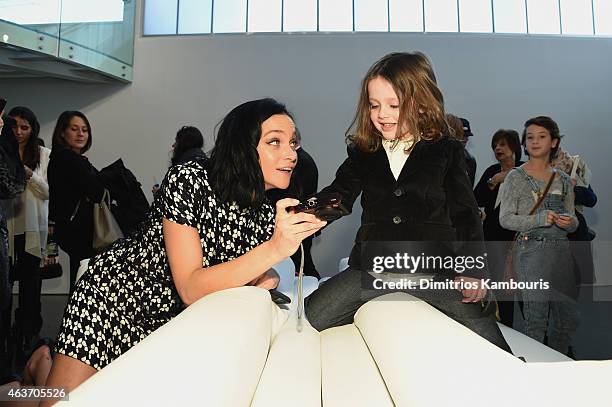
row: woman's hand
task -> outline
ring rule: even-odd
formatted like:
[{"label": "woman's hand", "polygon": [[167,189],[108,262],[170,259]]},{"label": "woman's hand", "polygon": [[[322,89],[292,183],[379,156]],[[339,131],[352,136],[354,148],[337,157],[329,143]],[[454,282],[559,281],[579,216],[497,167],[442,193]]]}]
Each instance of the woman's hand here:
[{"label": "woman's hand", "polygon": [[327,224],[327,222],[320,220],[313,215],[301,212],[299,213],[293,213],[287,212],[287,207],[296,206],[301,202],[296,199],[286,198],[278,201],[276,205],[276,216],[274,232],[270,242],[275,251],[283,258],[289,257],[296,252],[299,247],[302,240],[315,233]]},{"label": "woman's hand", "polygon": [[33,173],[33,172],[28,166],[24,165],[24,168],[26,176],[26,180],[28,180],[32,177]]},{"label": "woman's hand", "polygon": [[491,179],[496,185],[502,183],[507,175],[509,171],[501,171],[493,176]]},{"label": "woman's hand", "polygon": [[266,272],[250,282],[248,285],[256,286],[257,287],[268,290],[276,288],[279,284],[280,278],[279,274],[272,268],[269,268]]}]

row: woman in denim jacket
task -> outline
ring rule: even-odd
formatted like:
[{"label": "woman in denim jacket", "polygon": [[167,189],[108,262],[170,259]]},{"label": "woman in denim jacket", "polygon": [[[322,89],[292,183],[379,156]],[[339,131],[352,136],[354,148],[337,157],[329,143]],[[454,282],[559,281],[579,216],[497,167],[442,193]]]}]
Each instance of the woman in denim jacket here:
[{"label": "woman in denim jacket", "polygon": [[[574,212],[574,194],[570,178],[566,173],[552,168],[551,161],[559,147],[560,135],[557,123],[549,117],[540,116],[528,120],[525,124],[521,142],[529,158],[528,162],[513,170],[507,176],[501,191],[500,225],[504,228],[519,232],[517,244],[513,256],[514,273],[521,284],[520,289],[524,302],[525,334],[541,342],[547,333],[549,346],[564,354],[568,352],[571,339],[577,328],[578,315],[575,297],[576,286],[572,270],[572,260],[567,234],[576,230],[578,222]],[[528,214],[545,190],[551,175],[554,179],[549,190],[533,215]]]}]

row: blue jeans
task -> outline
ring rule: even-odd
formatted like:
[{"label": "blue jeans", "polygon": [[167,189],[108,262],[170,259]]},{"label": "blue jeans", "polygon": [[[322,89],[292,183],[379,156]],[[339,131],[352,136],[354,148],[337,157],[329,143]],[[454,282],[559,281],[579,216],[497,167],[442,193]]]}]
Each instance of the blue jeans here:
[{"label": "blue jeans", "polygon": [[[354,315],[360,307],[368,301],[386,293],[375,290],[365,290],[361,287],[372,287],[371,282],[374,278],[364,271],[350,267],[325,282],[305,300],[305,307],[306,315],[311,325],[316,329],[320,331],[328,328],[352,323]],[[512,353],[499,328],[491,312],[484,312],[480,303],[461,303],[462,298],[461,292],[454,290],[434,293],[419,289],[407,291],[408,293],[422,299],[452,318],[507,352]]]},{"label": "blue jeans", "polygon": [[576,286],[573,271],[573,262],[568,240],[554,240],[538,237],[538,238],[518,241],[514,255],[514,270],[519,282],[538,282],[543,281],[549,283],[549,290],[521,288],[521,292],[524,302],[525,334],[542,343],[546,334],[548,334],[548,345],[563,354],[567,354],[573,336],[577,330],[579,315],[575,298]]}]

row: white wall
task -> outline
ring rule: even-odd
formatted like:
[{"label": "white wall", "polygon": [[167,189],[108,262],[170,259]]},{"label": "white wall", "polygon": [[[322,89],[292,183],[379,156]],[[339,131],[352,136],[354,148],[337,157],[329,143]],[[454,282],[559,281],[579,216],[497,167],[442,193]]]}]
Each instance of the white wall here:
[{"label": "white wall", "polygon": [[[612,149],[609,120],[612,116],[611,95],[612,39],[428,34],[320,34],[232,35],[136,38],[134,81],[131,85],[87,85],[56,80],[0,80],[0,93],[9,100],[9,105],[23,104],[31,107],[41,118],[43,138],[49,143],[55,119],[62,110],[82,109],[92,121],[94,144],[88,155],[96,167],[101,167],[121,156],[148,191],[155,180],[160,180],[167,168],[169,148],[178,127],[187,124],[198,126],[205,132],[207,149],[213,145],[213,127],[231,108],[246,100],[270,96],[285,102],[295,116],[304,138],[303,144],[319,164],[321,187],[327,185],[344,156],[344,133],[353,115],[359,82],[369,66],[382,55],[392,51],[422,50],[431,58],[446,100],[447,111],[469,118],[475,135],[469,147],[478,160],[478,175],[495,160],[489,148],[491,134],[500,127],[519,129],[527,118],[542,114],[555,118],[566,136],[561,143],[569,152],[581,154],[593,170],[593,186],[599,197],[598,207],[587,212],[587,218],[601,240],[610,240],[611,220],[604,215],[612,212],[612,190],[604,186],[611,169],[609,162]],[[339,257],[348,255],[359,220],[360,209],[354,215],[330,226],[316,243],[312,252],[321,274],[330,275],[336,271]],[[47,292],[60,292],[66,288],[66,282],[46,281]]]}]

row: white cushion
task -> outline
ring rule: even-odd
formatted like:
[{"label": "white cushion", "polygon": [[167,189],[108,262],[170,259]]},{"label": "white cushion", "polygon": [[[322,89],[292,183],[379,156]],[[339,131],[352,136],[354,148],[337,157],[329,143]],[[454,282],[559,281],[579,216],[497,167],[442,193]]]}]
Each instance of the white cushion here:
[{"label": "white cushion", "polygon": [[80,261],[79,267],[77,271],[76,280],[74,281],[78,282],[87,269],[88,268],[89,258],[88,258]]},{"label": "white cushion", "polygon": [[612,405],[612,387],[609,382],[612,377],[612,361],[581,361],[542,363],[531,363],[525,364],[520,376],[516,377],[517,390],[514,395],[515,405],[543,405],[556,407],[561,406],[607,406]]},{"label": "white cushion", "polygon": [[382,407],[387,406],[393,407],[393,403],[378,370],[377,366],[370,353],[367,346],[355,325],[351,324],[328,329],[321,332],[322,399],[325,407],[345,406]]},{"label": "white cushion", "polygon": [[258,407],[280,406],[305,407],[315,407],[321,405],[321,361],[320,334],[305,321],[301,332],[297,332],[297,322],[295,318],[290,318],[282,329],[275,337],[272,343],[266,364],[255,393],[251,406]]},{"label": "white cushion", "polygon": [[277,308],[271,301],[267,291],[254,287],[240,287],[210,294],[199,300],[174,319],[154,332],[119,358],[70,393],[70,406],[154,405],[163,406],[245,406],[249,404],[253,396],[268,353],[274,314]]},{"label": "white cushion", "polygon": [[601,405],[606,400],[612,400],[612,391],[608,381],[612,374],[612,361],[588,362],[526,363],[505,352],[434,308],[403,293],[398,293],[384,296],[361,307],[354,320],[368,346],[395,403],[399,406],[448,406],[467,405],[474,407],[531,405],[554,406]]},{"label": "white cushion", "polygon": [[500,371],[509,377],[519,373],[523,362],[487,341],[426,303],[404,293],[396,293],[383,296],[362,306],[355,316],[355,322],[376,362],[395,405],[416,407],[425,406],[453,406],[468,405],[472,407],[498,405],[500,400],[509,391]]}]

